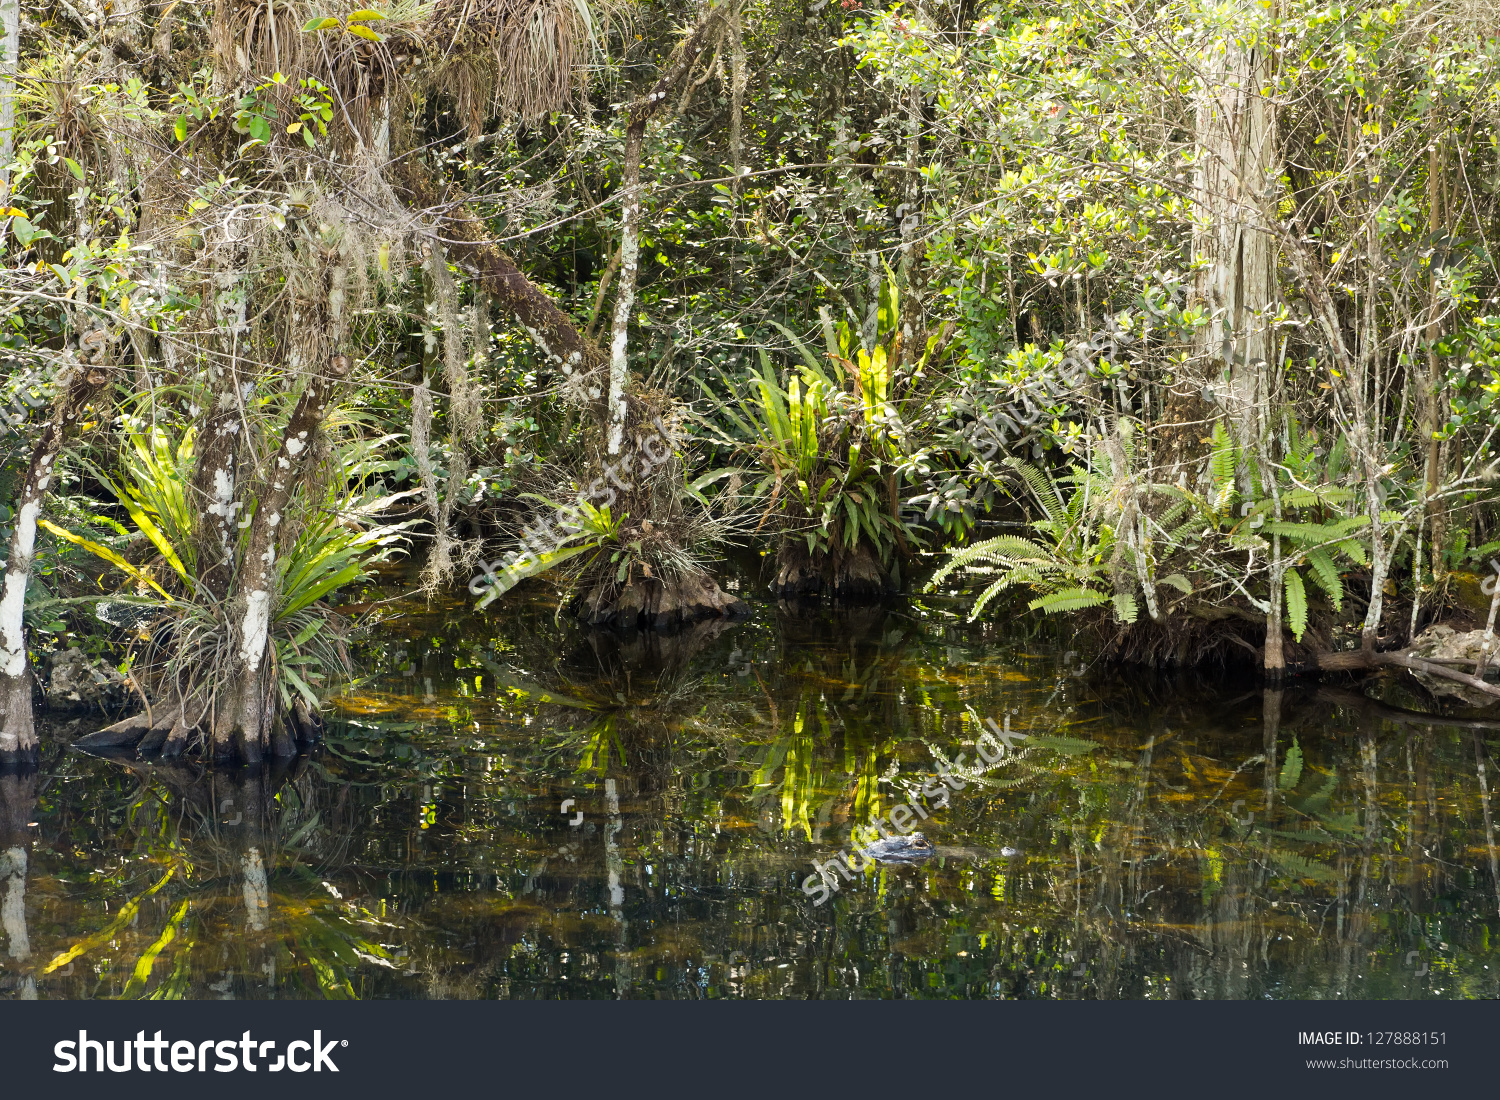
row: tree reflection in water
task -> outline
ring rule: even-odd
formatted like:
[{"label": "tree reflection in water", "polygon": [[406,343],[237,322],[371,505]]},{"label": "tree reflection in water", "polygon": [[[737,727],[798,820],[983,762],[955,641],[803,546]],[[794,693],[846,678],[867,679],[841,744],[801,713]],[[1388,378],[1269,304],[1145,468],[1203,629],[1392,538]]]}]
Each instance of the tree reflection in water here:
[{"label": "tree reflection in water", "polygon": [[[546,609],[523,605],[494,620],[443,607],[389,621],[389,639],[366,654],[373,678],[343,703],[324,749],[286,769],[230,773],[60,755],[37,775],[0,778],[4,954],[0,995],[55,997],[1464,997],[1500,995],[1489,947],[1500,909],[1491,786],[1496,722],[1424,716],[1335,687],[1265,692],[1188,679],[1077,675],[1076,660],[1023,625],[968,627],[937,604],[846,613],[763,607],[755,621],[662,639],[562,633]],[[982,719],[1006,720],[1027,738],[1020,753],[921,823],[941,854],[919,866],[873,866],[817,907],[800,887],[813,866],[934,776],[934,761],[973,751]]]}]

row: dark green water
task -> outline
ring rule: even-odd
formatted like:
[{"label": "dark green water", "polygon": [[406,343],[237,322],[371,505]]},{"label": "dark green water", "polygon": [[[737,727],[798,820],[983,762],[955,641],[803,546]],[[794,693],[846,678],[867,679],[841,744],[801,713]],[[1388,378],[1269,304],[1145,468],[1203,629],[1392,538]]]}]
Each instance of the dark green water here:
[{"label": "dark green water", "polygon": [[[92,759],[53,743],[39,775],[0,779],[4,827],[0,996],[57,998],[306,997],[492,998],[651,997],[1451,998],[1500,996],[1492,761],[1500,730],[1419,723],[1353,695],[1308,688],[1272,695],[1244,686],[1081,671],[1080,659],[1022,622],[967,626],[958,603],[942,601],[798,617],[761,603],[748,623],[631,645],[558,627],[542,603],[513,603],[494,616],[413,601],[387,605],[364,655],[370,678],[340,704],[324,750],[289,767],[242,775]],[[818,906],[802,884],[863,825],[911,795],[928,817],[919,826],[940,852],[924,865],[872,865]],[[984,721],[1008,722],[1017,750],[938,807],[919,795],[942,761],[974,750]]]}]

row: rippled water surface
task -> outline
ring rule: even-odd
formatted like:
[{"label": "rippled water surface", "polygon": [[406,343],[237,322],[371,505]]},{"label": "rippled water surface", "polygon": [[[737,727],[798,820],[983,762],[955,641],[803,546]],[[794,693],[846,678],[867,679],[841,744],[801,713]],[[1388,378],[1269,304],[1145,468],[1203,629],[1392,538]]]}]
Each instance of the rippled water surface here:
[{"label": "rippled water surface", "polygon": [[[1482,722],[1433,724],[1344,690],[1259,688],[1088,671],[1079,655],[1021,623],[966,625],[960,604],[935,600],[879,609],[793,613],[762,602],[749,622],[630,641],[561,628],[540,599],[488,615],[413,599],[384,605],[363,658],[369,679],[339,704],[323,749],[291,766],[240,774],[92,759],[60,744],[98,722],[62,726],[38,775],[0,777],[1,997],[800,998],[1450,998],[1500,995],[1492,760],[1500,734]],[[849,846],[851,834],[910,798],[938,855],[926,863],[826,872],[839,889],[824,902],[812,868]],[[993,720],[1017,746],[985,773],[972,772],[976,739]],[[935,775],[963,753],[944,807]]]}]

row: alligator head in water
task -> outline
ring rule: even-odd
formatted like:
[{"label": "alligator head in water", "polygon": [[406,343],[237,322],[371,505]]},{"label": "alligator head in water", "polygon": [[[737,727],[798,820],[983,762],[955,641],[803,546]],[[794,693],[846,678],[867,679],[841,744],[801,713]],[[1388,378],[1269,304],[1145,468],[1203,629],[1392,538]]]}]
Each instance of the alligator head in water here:
[{"label": "alligator head in water", "polygon": [[866,858],[885,863],[914,863],[924,861],[936,854],[936,848],[920,833],[914,833],[909,836],[898,836],[882,838],[871,843],[861,851]]}]

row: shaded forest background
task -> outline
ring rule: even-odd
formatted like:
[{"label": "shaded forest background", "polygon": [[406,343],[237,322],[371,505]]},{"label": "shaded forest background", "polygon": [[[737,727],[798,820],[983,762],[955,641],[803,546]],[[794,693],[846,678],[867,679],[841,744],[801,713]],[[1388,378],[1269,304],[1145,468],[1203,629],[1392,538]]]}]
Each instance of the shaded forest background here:
[{"label": "shaded forest background", "polygon": [[975,588],[974,615],[1002,608],[1073,617],[1114,660],[1164,666],[1241,660],[1268,675],[1400,665],[1461,704],[1493,702],[1495,503],[1500,323],[1493,249],[1500,178],[1495,15],[1483,3],[1024,3],[861,6],[856,2],[595,5],[579,0],[445,0],[348,9],[297,2],[115,4],[5,5],[3,326],[12,431],[4,438],[7,556],[0,610],[0,758],[34,760],[38,668],[66,658],[118,679],[141,709],[106,735],[141,752],[260,760],[318,735],[320,705],[355,674],[340,597],[386,557],[417,555],[430,592],[454,586],[490,602],[538,574],[556,583],[564,611],[598,627],[664,629],[741,609],[714,577],[729,546],[765,550],[765,582],[781,598],[872,599],[957,575]]}]

